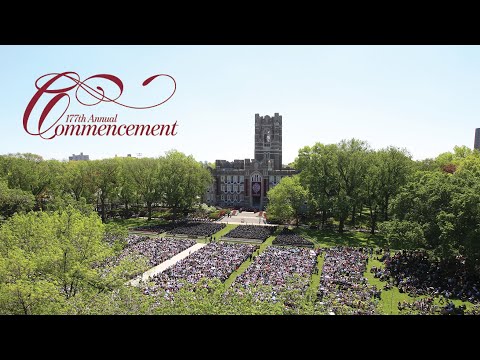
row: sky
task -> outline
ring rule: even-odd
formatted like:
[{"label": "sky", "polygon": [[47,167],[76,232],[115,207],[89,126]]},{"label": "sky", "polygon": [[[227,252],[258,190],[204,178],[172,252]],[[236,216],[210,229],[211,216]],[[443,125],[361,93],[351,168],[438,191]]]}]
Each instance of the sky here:
[{"label": "sky", "polygon": [[[283,116],[283,163],[293,162],[301,147],[319,142],[329,144],[352,138],[365,140],[375,149],[391,146],[406,148],[416,160],[434,157],[443,152],[451,151],[455,145],[473,147],[475,128],[480,127],[480,46],[199,46],[0,46],[0,154],[34,152],[48,159],[66,160],[72,154],[84,153],[95,159],[117,156],[162,156],[167,150],[176,149],[203,161],[244,159],[254,157],[254,114],[273,116],[275,112]],[[151,75],[165,73],[175,78],[177,88],[173,97],[161,106],[145,110],[129,109],[113,103],[104,103],[89,107],[79,104],[72,92],[67,113],[100,116],[117,116],[119,123],[177,124],[177,136],[144,137],[57,137],[48,141],[25,133],[22,121],[26,107],[36,92],[35,81],[43,74],[76,71],[82,80],[97,74],[113,74],[122,80],[125,89],[118,101],[131,106],[146,106],[155,104],[170,94],[173,85],[166,77],[156,79],[144,88],[140,84]],[[48,100],[47,96],[41,98],[30,118],[32,128]],[[117,91],[107,84],[105,93]]]}]

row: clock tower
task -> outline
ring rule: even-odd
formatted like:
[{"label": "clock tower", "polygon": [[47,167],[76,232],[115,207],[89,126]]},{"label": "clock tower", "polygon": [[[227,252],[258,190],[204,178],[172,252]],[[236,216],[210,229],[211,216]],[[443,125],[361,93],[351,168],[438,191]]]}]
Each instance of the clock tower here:
[{"label": "clock tower", "polygon": [[267,116],[259,116],[259,114],[255,114],[255,160],[262,162],[269,163],[267,162],[273,163],[273,170],[282,170],[282,117],[276,112],[273,117]]}]

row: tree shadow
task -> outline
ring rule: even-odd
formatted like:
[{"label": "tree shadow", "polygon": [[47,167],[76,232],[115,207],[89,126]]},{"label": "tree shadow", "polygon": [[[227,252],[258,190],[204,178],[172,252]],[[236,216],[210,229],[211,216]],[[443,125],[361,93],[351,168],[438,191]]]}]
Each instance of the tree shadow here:
[{"label": "tree shadow", "polygon": [[347,231],[340,233],[334,230],[320,230],[314,229],[296,228],[294,231],[312,241],[321,247],[344,246],[381,247],[385,247],[385,240],[381,236],[363,232],[355,231]]}]

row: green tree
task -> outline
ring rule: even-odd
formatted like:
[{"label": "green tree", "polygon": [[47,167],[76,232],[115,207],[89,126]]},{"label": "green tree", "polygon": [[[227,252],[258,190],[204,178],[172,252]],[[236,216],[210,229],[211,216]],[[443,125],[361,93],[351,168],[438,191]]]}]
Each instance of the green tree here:
[{"label": "green tree", "polygon": [[356,208],[360,205],[361,195],[360,189],[363,183],[367,167],[366,156],[369,146],[367,142],[355,139],[343,140],[338,144],[337,162],[337,166],[339,177],[339,191],[335,202],[336,206],[336,213],[339,219],[339,232],[343,232],[345,221],[348,215],[350,209],[352,216],[352,226],[355,226],[355,220]]},{"label": "green tree", "polygon": [[101,160],[91,161],[89,165],[93,167],[94,181],[97,195],[100,202],[102,222],[106,222],[106,212],[107,204],[112,202],[118,195],[118,182],[119,164],[116,159],[105,159]]},{"label": "green tree", "polygon": [[421,225],[413,221],[404,221],[392,220],[381,223],[379,227],[382,234],[387,242],[388,246],[395,249],[416,249],[425,247],[426,243],[424,234]]},{"label": "green tree", "polygon": [[60,191],[61,183],[60,179],[63,172],[63,166],[59,161],[53,160],[45,161],[40,156],[32,154],[11,154],[2,157],[2,170],[4,177],[8,182],[9,189],[20,189],[24,191],[29,191],[34,195],[37,209],[44,209],[45,205],[49,199]]},{"label": "green tree", "polygon": [[106,285],[104,279],[94,265],[112,254],[112,250],[103,240],[103,226],[98,216],[94,212],[87,217],[77,210],[70,207],[64,210],[52,213],[42,212],[32,212],[21,215],[17,214],[7,220],[0,230],[0,238],[4,241],[0,242],[0,312],[32,314],[45,313],[62,313],[69,299],[82,291],[102,292]]},{"label": "green tree", "polygon": [[476,159],[474,154],[471,158],[466,158],[459,170],[452,174],[438,171],[419,171],[412,178],[399,192],[392,203],[393,212],[396,219],[419,223],[424,231],[427,247],[435,252],[441,258],[447,258],[459,255],[467,256],[470,263],[474,266],[478,263],[480,252],[480,245],[478,240],[480,236],[480,185],[480,159]]},{"label": "green tree", "polygon": [[124,218],[128,218],[131,216],[130,205],[136,201],[138,197],[134,179],[130,170],[128,164],[136,161],[137,159],[127,157],[118,159],[120,168],[118,174],[118,198],[124,208],[122,213]]},{"label": "green tree", "polygon": [[83,161],[69,161],[64,164],[65,168],[64,176],[62,180],[64,192],[72,194],[77,202],[83,197],[90,203],[95,203],[95,194],[94,171],[95,162]]},{"label": "green tree", "polygon": [[148,219],[149,221],[152,216],[152,204],[161,200],[160,183],[159,183],[161,175],[161,166],[163,159],[159,158],[158,159],[150,158],[142,158],[138,159],[129,159],[125,164],[125,176],[127,183],[129,179],[133,179],[131,183],[135,188],[138,194],[147,207]]},{"label": "green tree", "polygon": [[285,177],[281,179],[280,183],[268,191],[267,196],[269,201],[267,207],[267,212],[270,216],[283,221],[287,221],[294,219],[297,226],[298,226],[300,217],[305,210],[307,204],[308,194],[307,190],[300,184],[300,176],[296,175],[291,177]]},{"label": "green tree", "polygon": [[33,195],[29,192],[18,189],[12,189],[8,188],[6,181],[0,179],[0,214],[6,217],[12,216],[14,213],[18,212],[27,211],[33,209],[35,203],[35,199]]},{"label": "green tree", "polygon": [[407,182],[408,178],[412,173],[412,164],[411,155],[406,150],[390,146],[377,152],[378,162],[378,175],[379,177],[378,184],[381,200],[380,204],[383,214],[383,219],[388,221],[388,214],[390,201],[397,193],[402,186]]},{"label": "green tree", "polygon": [[338,185],[337,154],[338,148],[336,144],[326,145],[318,143],[311,147],[307,146],[299,150],[299,154],[295,161],[294,166],[299,172],[300,180],[302,184],[308,191],[312,204],[315,208],[315,212],[320,214],[320,222],[323,227],[333,207],[335,197],[339,190]]},{"label": "green tree", "polygon": [[179,211],[184,211],[192,208],[194,205],[199,203],[205,192],[212,180],[211,173],[191,156],[187,156],[180,152],[174,150],[167,153],[163,159],[160,167],[159,186],[159,192],[162,196],[163,202],[173,210],[174,218],[176,218]]},{"label": "green tree", "polygon": [[380,188],[382,173],[382,160],[378,152],[372,151],[367,154],[367,170],[362,188],[362,196],[363,202],[369,210],[371,235],[375,234],[376,226],[382,201],[381,186]]}]

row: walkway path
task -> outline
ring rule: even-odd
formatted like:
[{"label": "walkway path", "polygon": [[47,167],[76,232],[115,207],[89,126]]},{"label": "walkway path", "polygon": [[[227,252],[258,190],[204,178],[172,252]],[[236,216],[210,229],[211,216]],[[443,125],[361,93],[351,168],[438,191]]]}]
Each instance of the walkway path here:
[{"label": "walkway path", "polygon": [[247,225],[276,226],[272,224],[268,224],[264,222],[264,217],[260,218],[257,213],[244,211],[241,213],[237,213],[237,215],[229,217],[226,216],[217,222],[230,224]]},{"label": "walkway path", "polygon": [[157,274],[162,272],[188,256],[192,253],[207,245],[208,244],[202,243],[198,243],[179,253],[171,258],[156,266],[148,270],[141,275],[128,282],[133,286],[137,286],[141,280],[145,281],[150,278]]}]

